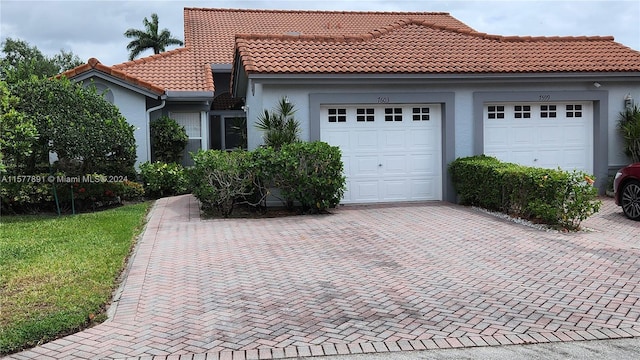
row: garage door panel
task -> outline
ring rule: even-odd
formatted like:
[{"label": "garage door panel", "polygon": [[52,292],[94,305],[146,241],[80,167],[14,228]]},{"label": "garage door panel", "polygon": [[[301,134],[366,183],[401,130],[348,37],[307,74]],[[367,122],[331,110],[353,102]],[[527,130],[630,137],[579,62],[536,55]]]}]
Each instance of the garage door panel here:
[{"label": "garage door panel", "polygon": [[326,131],[326,142],[332,144],[341,148],[347,149],[351,147],[350,136],[349,134],[342,131],[332,131]]},{"label": "garage door panel", "polygon": [[436,181],[430,179],[427,180],[412,180],[410,185],[411,191],[411,197],[414,199],[419,199],[421,200],[434,198],[432,197],[435,196],[436,186]]},{"label": "garage door panel", "polygon": [[499,146],[504,147],[508,146],[509,133],[509,129],[507,127],[501,128],[491,126],[486,129],[490,131],[485,131],[485,147],[497,147]]},{"label": "garage door panel", "polygon": [[383,180],[382,183],[383,200],[390,201],[402,201],[408,199],[407,188],[407,180],[403,179],[393,179],[389,180]]},{"label": "garage door panel", "polygon": [[376,178],[376,180],[365,181],[361,180],[352,182],[352,190],[353,192],[352,197],[352,201],[357,202],[370,202],[378,200],[379,196],[379,182]]},{"label": "garage door panel", "polygon": [[350,170],[361,175],[367,176],[368,175],[373,176],[377,176],[378,172],[379,164],[377,155],[365,155],[363,156],[355,156],[352,158],[353,162],[352,166],[353,166]]},{"label": "garage door panel", "polygon": [[404,128],[399,130],[387,130],[381,133],[382,138],[381,145],[381,149],[386,150],[396,150],[404,149],[406,142],[406,134]]},{"label": "garage door panel", "polygon": [[434,129],[413,129],[409,135],[410,142],[409,143],[409,148],[413,150],[424,148],[435,150],[437,143],[437,137]]},{"label": "garage door panel", "polygon": [[398,155],[381,155],[382,160],[381,165],[382,176],[391,175],[401,175],[407,173],[407,168],[406,163],[407,157],[403,154]]},{"label": "garage door panel", "polygon": [[410,174],[415,175],[421,174],[436,175],[440,170],[436,168],[437,164],[436,156],[429,154],[416,154],[411,157],[409,172]]},{"label": "garage door panel", "polygon": [[536,152],[532,150],[511,150],[509,153],[509,157],[507,161],[516,163],[529,166],[533,166],[536,158]]},{"label": "garage door panel", "polygon": [[351,135],[355,138],[355,143],[357,147],[358,145],[358,150],[361,151],[368,149],[372,150],[377,152],[378,148],[378,132],[374,130],[354,130],[356,131],[351,131]]},{"label": "garage door panel", "polygon": [[511,145],[516,146],[531,146],[534,142],[534,138],[532,135],[535,131],[534,127],[528,126],[514,126],[511,130],[510,139],[511,137]]}]

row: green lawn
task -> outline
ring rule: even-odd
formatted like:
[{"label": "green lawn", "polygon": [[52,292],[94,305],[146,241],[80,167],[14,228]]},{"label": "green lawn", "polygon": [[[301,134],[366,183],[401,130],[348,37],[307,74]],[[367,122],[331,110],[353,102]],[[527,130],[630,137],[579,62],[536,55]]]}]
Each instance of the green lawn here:
[{"label": "green lawn", "polygon": [[6,354],[36,345],[79,330],[107,318],[104,311],[111,298],[118,277],[135,242],[135,237],[141,232],[150,203],[140,203],[99,212],[60,217],[52,216],[3,216],[0,220],[0,353]]}]

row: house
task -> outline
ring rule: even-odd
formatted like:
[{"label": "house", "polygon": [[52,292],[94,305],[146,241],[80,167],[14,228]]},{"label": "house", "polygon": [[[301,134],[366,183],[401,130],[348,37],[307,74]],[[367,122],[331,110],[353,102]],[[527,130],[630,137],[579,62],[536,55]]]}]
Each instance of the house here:
[{"label": "house", "polygon": [[342,149],[348,188],[344,203],[388,202],[422,200],[456,200],[446,167],[454,158],[482,153],[525,165],[582,170],[596,175],[600,189],[605,186],[608,174],[630,161],[624,155],[617,128],[618,114],[640,97],[640,53],[614,41],[613,37],[505,37],[477,32],[446,13],[414,12],[356,12],[245,10],[184,8],[185,47],[108,67],[94,59],[64,75],[78,81],[92,80],[118,106],[125,117],[137,127],[138,162],[150,160],[148,121],[166,114],[185,126],[190,139],[187,151],[201,149],[257,148],[261,143],[261,134],[254,126],[257,116],[283,98],[295,105],[304,140],[323,140]]}]

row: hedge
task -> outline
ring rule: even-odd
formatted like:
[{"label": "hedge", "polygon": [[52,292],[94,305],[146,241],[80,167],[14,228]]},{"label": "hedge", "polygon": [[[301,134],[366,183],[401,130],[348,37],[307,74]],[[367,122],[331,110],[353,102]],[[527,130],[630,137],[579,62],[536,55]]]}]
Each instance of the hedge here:
[{"label": "hedge", "polygon": [[593,176],[579,171],[567,171],[529,167],[503,162],[494,157],[482,155],[457,159],[448,166],[454,187],[462,204],[476,206],[506,213],[510,215],[550,225],[550,226],[574,230],[579,228],[582,221],[599,211],[602,203],[597,199],[598,191],[593,185]]}]

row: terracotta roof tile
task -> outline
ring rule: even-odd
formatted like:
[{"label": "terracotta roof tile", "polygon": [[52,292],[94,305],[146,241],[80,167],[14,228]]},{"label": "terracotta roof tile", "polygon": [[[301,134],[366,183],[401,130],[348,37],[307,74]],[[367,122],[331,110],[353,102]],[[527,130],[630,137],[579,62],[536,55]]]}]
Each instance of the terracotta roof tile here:
[{"label": "terracotta roof tile", "polygon": [[338,38],[331,36],[309,38],[289,35],[274,37],[263,35],[241,35],[236,38],[237,50],[246,72],[275,73],[494,73],[537,72],[619,72],[640,71],[640,53],[615,42],[612,37],[506,37],[491,35],[429,22],[412,19],[404,19],[362,35],[354,35]]},{"label": "terracotta roof tile", "polygon": [[92,70],[95,70],[120,79],[138,87],[146,89],[156,94],[161,95],[165,93],[164,89],[140,78],[139,78],[118,70],[113,67],[106,66],[102,64],[95,58],[90,58],[87,63],[59,74],[57,77],[63,77],[72,78]]}]

